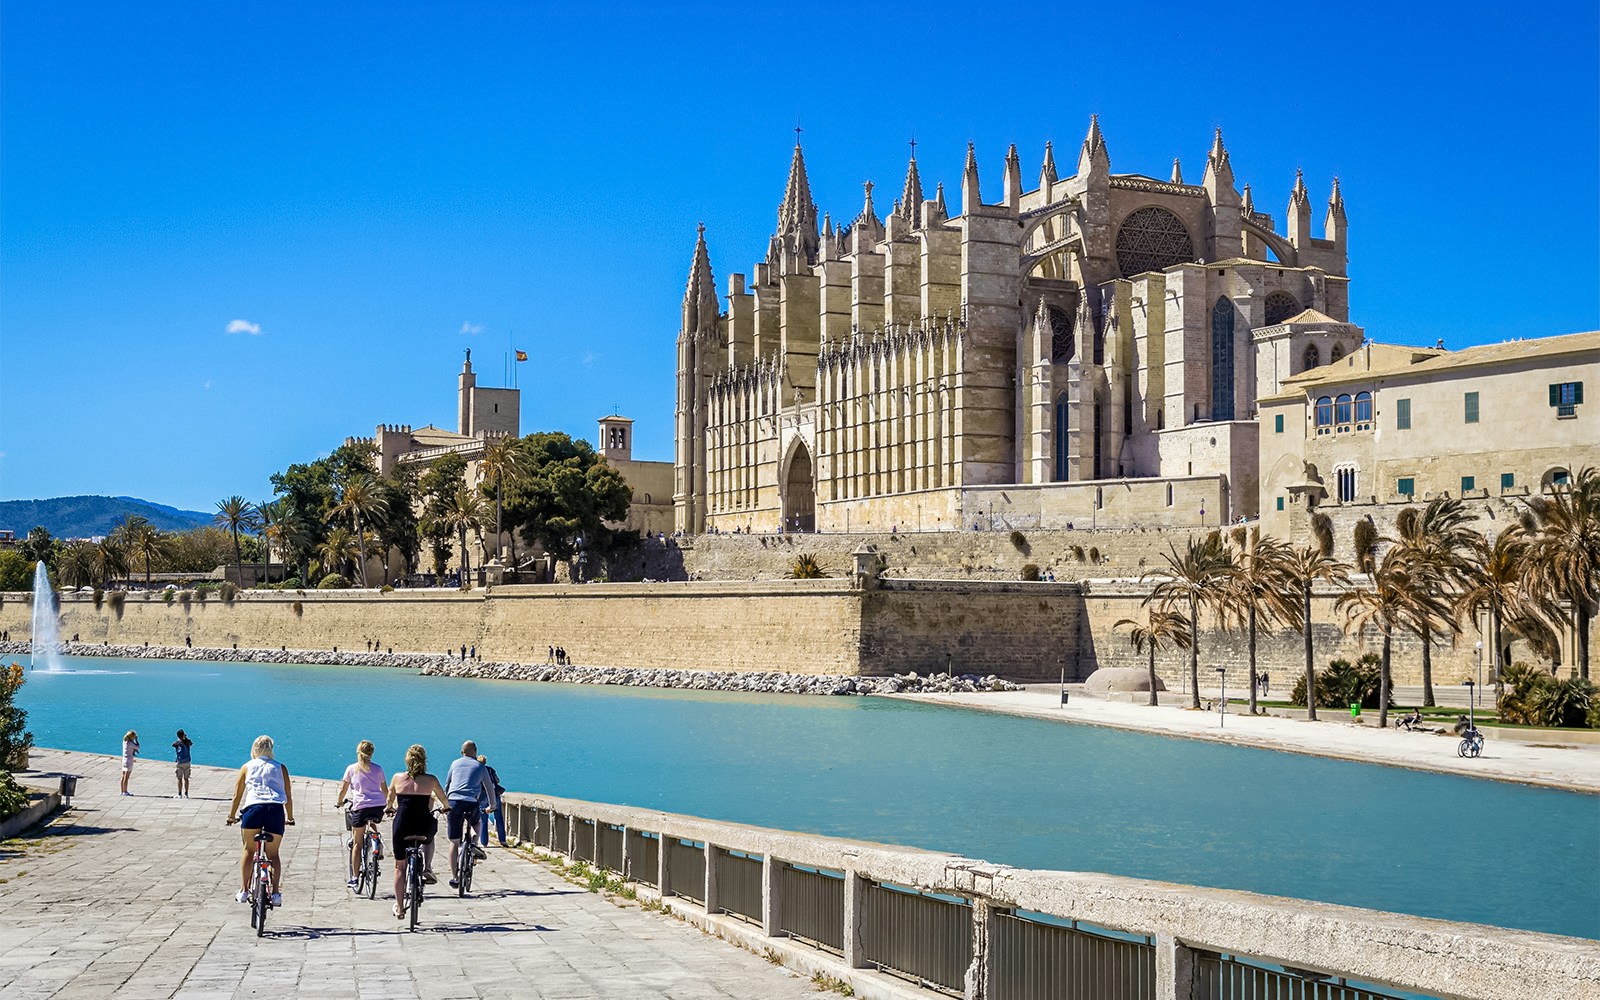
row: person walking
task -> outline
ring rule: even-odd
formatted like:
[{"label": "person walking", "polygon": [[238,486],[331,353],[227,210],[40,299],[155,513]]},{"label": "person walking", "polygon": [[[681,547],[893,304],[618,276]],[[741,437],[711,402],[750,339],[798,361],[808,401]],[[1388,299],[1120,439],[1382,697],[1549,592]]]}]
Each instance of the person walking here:
[{"label": "person walking", "polygon": [[427,756],[424,747],[413,744],[405,753],[405,770],[389,785],[388,808],[393,817],[391,838],[396,854],[394,883],[395,899],[393,912],[397,919],[405,918],[405,879],[406,865],[401,862],[409,845],[407,838],[416,836],[427,837],[423,845],[425,867],[423,881],[433,885],[437,880],[432,870],[433,842],[438,825],[430,807],[433,799],[446,808],[449,802],[437,778],[427,771]]},{"label": "person walking", "polygon": [[345,813],[345,825],[351,836],[351,849],[348,885],[352,888],[358,887],[362,848],[367,825],[381,823],[388,802],[388,786],[383,768],[373,762],[374,744],[368,740],[361,740],[356,749],[358,759],[346,768],[336,799],[336,809],[348,802],[350,807]]},{"label": "person walking", "polygon": [[[495,809],[499,806],[487,768],[477,760],[477,748],[474,741],[468,740],[462,745],[461,754],[449,767],[445,784],[445,791],[449,804],[447,835],[451,845],[450,862],[452,874],[458,868],[458,850],[471,849],[479,860],[487,859],[487,854],[474,841],[473,834],[478,826],[480,814],[484,808]],[[456,878],[449,880],[452,888],[456,887]]]},{"label": "person walking", "polygon": [[122,755],[120,785],[120,792],[122,796],[130,796],[129,781],[135,758],[139,754],[140,745],[136,731],[130,729],[124,736],[122,746]]},{"label": "person walking", "polygon": [[174,750],[177,787],[177,793],[176,798],[189,798],[191,763],[191,756],[192,741],[182,728],[176,731],[177,739],[171,744]]},{"label": "person walking", "polygon": [[270,906],[281,906],[281,843],[287,825],[295,824],[289,773],[284,765],[274,759],[274,740],[264,733],[253,741],[250,760],[240,767],[226,825],[241,825],[242,853],[240,864],[241,887],[234,898],[241,903],[248,902],[251,872],[256,834],[264,831],[271,835],[264,844],[271,871],[272,885]]},{"label": "person walking", "polygon": [[484,813],[480,823],[479,838],[480,845],[487,846],[488,840],[490,817],[494,820],[498,842],[501,847],[507,847],[506,836],[505,813],[503,799],[506,790],[502,785],[494,768],[488,764],[485,755],[479,755],[476,760],[486,768],[497,806],[489,812]]}]

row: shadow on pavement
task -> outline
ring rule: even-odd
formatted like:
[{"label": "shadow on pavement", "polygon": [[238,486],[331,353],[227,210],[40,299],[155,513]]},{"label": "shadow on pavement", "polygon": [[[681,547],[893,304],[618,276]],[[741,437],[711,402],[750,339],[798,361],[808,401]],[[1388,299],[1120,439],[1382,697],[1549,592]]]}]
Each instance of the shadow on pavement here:
[{"label": "shadow on pavement", "polygon": [[[394,927],[386,929],[323,927],[286,928],[274,930],[269,926],[265,937],[314,939],[377,936],[409,933],[405,923],[397,921]],[[418,932],[437,933],[552,933],[553,929],[540,925],[489,923],[441,923],[425,921],[417,927]]]},{"label": "shadow on pavement", "polygon": [[469,898],[492,899],[514,897],[550,897],[572,895],[587,895],[583,890],[558,890],[546,891],[524,890],[508,890],[475,891],[470,894]]}]

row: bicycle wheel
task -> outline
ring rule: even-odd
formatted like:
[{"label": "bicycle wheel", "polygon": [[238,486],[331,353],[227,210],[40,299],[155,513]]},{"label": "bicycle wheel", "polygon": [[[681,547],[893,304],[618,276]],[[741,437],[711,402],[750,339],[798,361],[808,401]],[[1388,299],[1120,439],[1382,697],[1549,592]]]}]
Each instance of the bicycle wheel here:
[{"label": "bicycle wheel", "polygon": [[472,859],[469,845],[464,840],[459,850],[456,869],[456,877],[458,897],[464,897],[466,893],[466,887],[470,877],[469,873]]},{"label": "bicycle wheel", "polygon": [[422,892],[421,861],[419,857],[413,855],[408,863],[408,887],[409,903],[408,908],[409,930],[414,931],[418,923]]},{"label": "bicycle wheel", "polygon": [[1470,741],[1465,739],[1464,739],[1459,742],[1457,750],[1458,756],[1464,758],[1468,756],[1469,752]]},{"label": "bicycle wheel", "polygon": [[270,879],[258,879],[254,895],[254,924],[258,938],[263,936],[268,908],[270,888]]},{"label": "bicycle wheel", "polygon": [[369,856],[367,864],[367,890],[369,899],[375,900],[377,884],[381,876],[381,869],[377,857],[376,842],[369,842]]}]

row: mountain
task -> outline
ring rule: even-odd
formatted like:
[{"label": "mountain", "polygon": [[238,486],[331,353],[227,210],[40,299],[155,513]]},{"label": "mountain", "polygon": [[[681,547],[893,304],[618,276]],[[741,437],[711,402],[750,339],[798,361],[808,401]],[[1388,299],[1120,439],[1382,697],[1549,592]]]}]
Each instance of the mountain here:
[{"label": "mountain", "polygon": [[43,526],[53,536],[61,538],[95,537],[108,534],[126,514],[142,515],[158,528],[167,531],[180,531],[211,524],[213,514],[180,509],[132,497],[73,496],[31,500],[0,500],[0,528],[14,531],[17,538],[23,538],[34,526]]}]

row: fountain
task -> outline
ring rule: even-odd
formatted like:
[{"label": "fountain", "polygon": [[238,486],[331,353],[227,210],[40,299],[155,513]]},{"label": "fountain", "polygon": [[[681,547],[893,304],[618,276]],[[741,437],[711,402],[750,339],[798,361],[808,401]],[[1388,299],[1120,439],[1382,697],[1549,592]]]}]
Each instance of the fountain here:
[{"label": "fountain", "polygon": [[33,595],[31,644],[33,669],[43,666],[46,671],[61,672],[59,626],[55,601],[44,562],[40,560],[36,565]]}]

